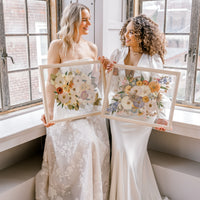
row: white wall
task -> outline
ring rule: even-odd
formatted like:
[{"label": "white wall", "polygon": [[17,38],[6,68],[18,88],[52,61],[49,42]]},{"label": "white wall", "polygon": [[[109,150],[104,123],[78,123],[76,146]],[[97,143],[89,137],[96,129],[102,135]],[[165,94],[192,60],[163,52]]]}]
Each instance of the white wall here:
[{"label": "white wall", "polygon": [[109,58],[111,54],[114,49],[119,48],[120,48],[120,40],[119,33],[123,23],[122,22],[124,18],[123,8],[122,4],[122,0],[96,0],[95,9],[96,16],[95,21],[95,42],[97,45],[99,49],[99,55],[103,55]]}]

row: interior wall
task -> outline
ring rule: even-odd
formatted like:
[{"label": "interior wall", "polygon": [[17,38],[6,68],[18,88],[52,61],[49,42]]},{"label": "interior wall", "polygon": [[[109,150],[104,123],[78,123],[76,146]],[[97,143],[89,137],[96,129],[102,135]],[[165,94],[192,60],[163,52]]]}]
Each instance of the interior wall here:
[{"label": "interior wall", "polygon": [[39,153],[43,154],[44,138],[46,137],[42,137],[17,146],[2,152],[0,152],[0,170],[7,168],[21,161]]},{"label": "interior wall", "polygon": [[174,155],[180,157],[181,157],[195,161],[200,162],[200,156],[199,152],[200,146],[200,140],[184,136],[174,134],[166,132],[162,132],[164,133],[154,130],[153,130],[151,135],[150,136],[148,147],[150,149]]}]

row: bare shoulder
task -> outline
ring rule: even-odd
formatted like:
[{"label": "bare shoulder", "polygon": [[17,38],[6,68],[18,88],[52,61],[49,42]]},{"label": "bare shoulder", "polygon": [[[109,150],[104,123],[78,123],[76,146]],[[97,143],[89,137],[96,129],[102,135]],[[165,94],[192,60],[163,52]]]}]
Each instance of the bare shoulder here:
[{"label": "bare shoulder", "polygon": [[87,43],[92,53],[94,54],[94,57],[96,60],[98,52],[97,46],[93,43],[89,41],[87,41]]},{"label": "bare shoulder", "polygon": [[57,40],[53,40],[50,44],[50,45],[49,49],[53,49],[51,48],[58,50],[56,49],[60,49],[60,48],[63,44],[62,40],[60,39],[55,39]]},{"label": "bare shoulder", "polygon": [[60,50],[63,48],[61,48],[63,43],[62,42],[60,39],[55,39],[57,40],[53,40],[50,44],[48,54],[48,62],[49,64],[53,64],[60,63]]}]

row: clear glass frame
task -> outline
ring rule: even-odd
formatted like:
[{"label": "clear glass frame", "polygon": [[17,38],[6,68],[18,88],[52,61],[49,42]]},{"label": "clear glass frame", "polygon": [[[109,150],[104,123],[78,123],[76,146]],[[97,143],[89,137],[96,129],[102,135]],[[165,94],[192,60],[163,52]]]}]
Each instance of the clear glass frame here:
[{"label": "clear glass frame", "polygon": [[[172,122],[176,98],[179,80],[180,76],[180,72],[176,72],[167,70],[139,67],[124,65],[115,64],[114,69],[109,75],[106,88],[102,111],[102,116],[106,118],[117,120],[121,121],[134,123],[146,126],[157,127],[162,127],[167,130],[172,129]],[[155,121],[160,118],[168,122],[166,125],[161,125]]]},{"label": "clear glass frame", "polygon": [[[89,116],[102,114],[101,113],[103,103],[105,82],[105,76],[102,64],[98,61],[77,60],[60,64],[48,65],[39,65],[40,72],[41,84],[43,96],[43,100],[46,119],[47,123],[50,122],[54,122],[69,121],[87,117]],[[51,111],[49,105],[49,95],[54,95],[54,107],[52,112]],[[48,79],[48,68],[59,68],[59,71],[55,74],[49,75],[50,78]],[[53,89],[48,90],[47,84],[51,85]],[[53,112],[53,115],[51,114]]]}]

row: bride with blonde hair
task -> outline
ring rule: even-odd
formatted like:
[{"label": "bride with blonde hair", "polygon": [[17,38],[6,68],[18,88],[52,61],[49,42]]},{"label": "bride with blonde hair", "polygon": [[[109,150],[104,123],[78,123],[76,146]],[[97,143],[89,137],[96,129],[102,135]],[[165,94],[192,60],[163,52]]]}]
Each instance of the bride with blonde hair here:
[{"label": "bride with blonde hair", "polygon": [[[104,119],[98,116],[94,116],[69,122],[51,123],[47,123],[44,114],[41,119],[47,128],[47,132],[43,159],[42,168],[36,177],[36,200],[104,200],[108,199],[109,183],[109,175],[110,167],[109,162],[110,152],[108,135]],[[67,62],[74,60],[86,59],[91,60],[96,60],[97,56],[97,46],[91,42],[85,40],[81,37],[88,34],[90,24],[90,10],[84,5],[77,3],[72,3],[64,10],[61,22],[61,29],[58,33],[60,39],[57,39],[51,42],[48,53],[48,64],[55,64]],[[46,87],[48,94],[48,108],[50,112],[51,119],[53,119],[54,109],[59,116],[59,111],[55,105],[54,107],[55,101],[54,94],[55,88],[50,82],[50,78],[51,74],[55,74],[59,71],[65,73],[62,68],[52,69],[48,69],[48,83]]]}]

